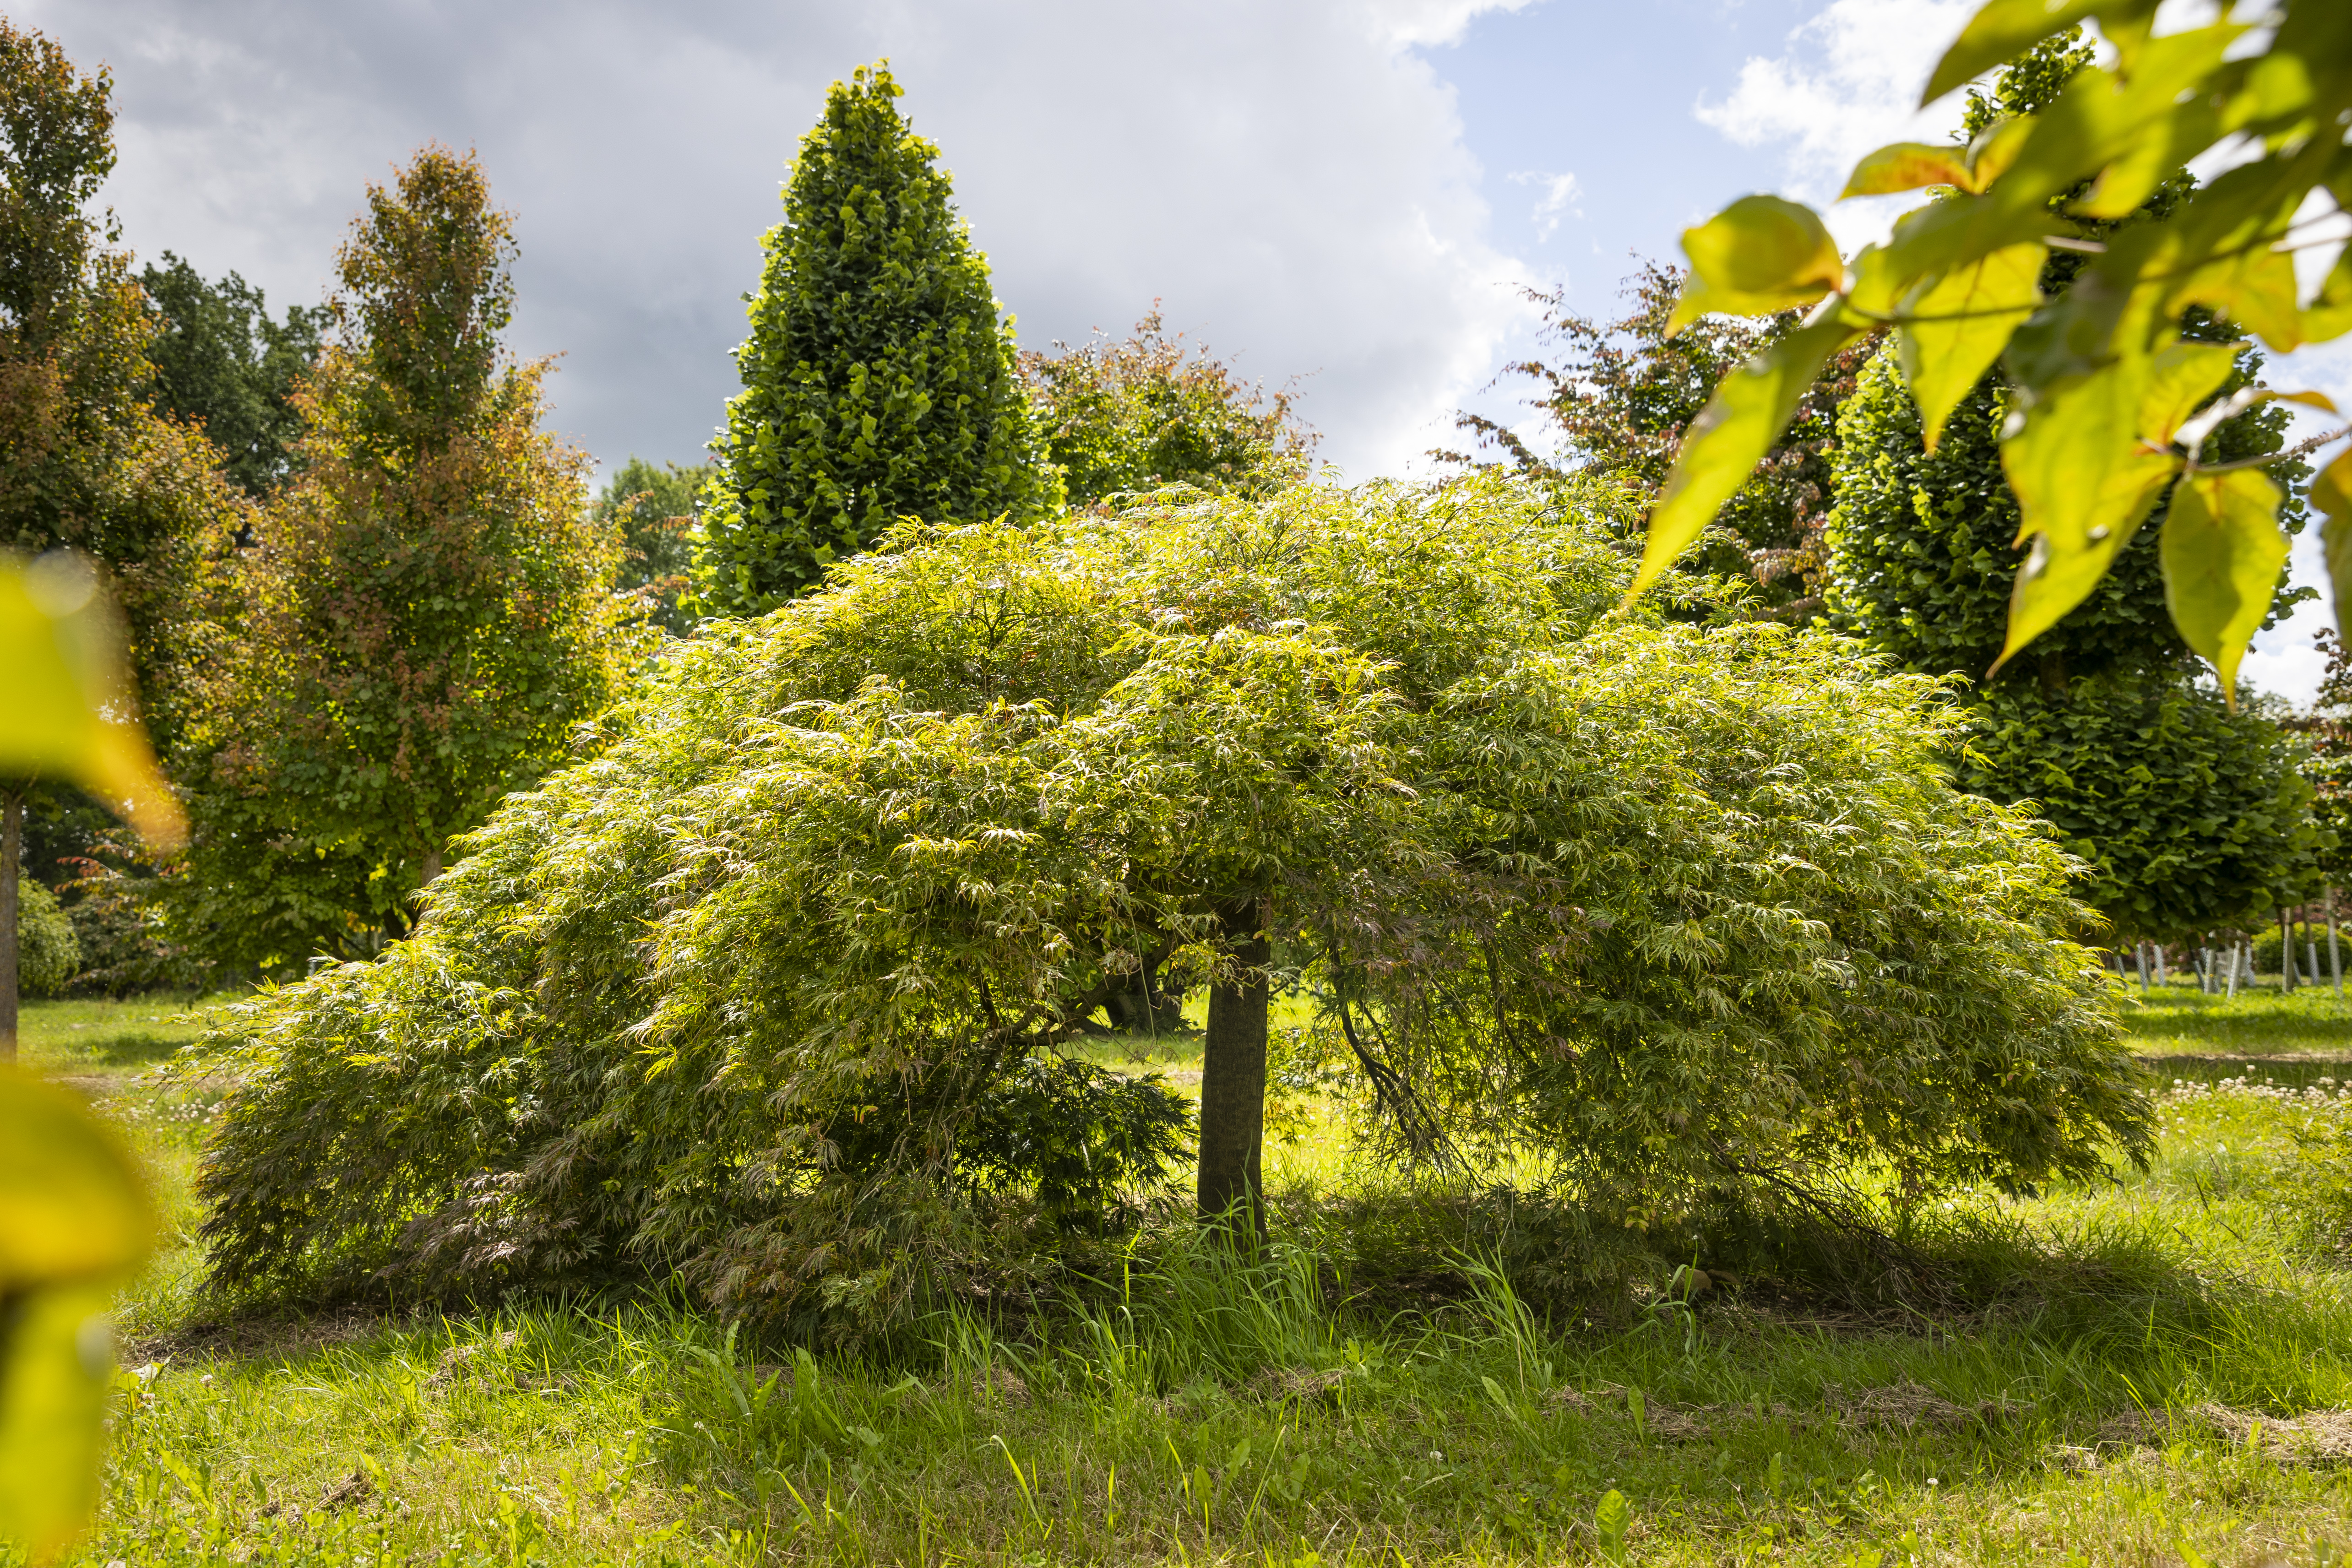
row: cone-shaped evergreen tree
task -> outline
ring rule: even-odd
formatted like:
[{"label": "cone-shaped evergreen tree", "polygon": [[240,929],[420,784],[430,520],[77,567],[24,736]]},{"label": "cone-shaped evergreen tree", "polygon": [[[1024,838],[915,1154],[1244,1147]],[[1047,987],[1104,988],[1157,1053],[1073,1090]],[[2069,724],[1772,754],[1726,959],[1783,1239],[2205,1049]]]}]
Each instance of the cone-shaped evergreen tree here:
[{"label": "cone-shaped evergreen tree", "polygon": [[894,105],[901,91],[880,64],[831,88],[823,119],[804,140],[784,193],[785,221],[766,235],[763,280],[749,308],[752,332],[737,352],[745,390],[731,402],[706,510],[707,540],[698,564],[705,604],[720,614],[756,615],[817,584],[831,561],[861,551],[901,516],[942,522],[1028,517],[1059,507],[1060,483],[1045,456],[1018,376],[1009,319],[1000,318],[985,264],[954,211],[936,146],[913,133]]}]

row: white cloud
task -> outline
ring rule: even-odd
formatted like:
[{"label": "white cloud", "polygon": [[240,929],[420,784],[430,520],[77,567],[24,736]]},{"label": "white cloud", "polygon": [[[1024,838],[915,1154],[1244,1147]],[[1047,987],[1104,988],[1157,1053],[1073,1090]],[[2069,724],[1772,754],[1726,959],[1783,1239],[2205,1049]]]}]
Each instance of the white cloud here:
[{"label": "white cloud", "polygon": [[1373,36],[1393,48],[1448,47],[1460,44],[1470,23],[1482,15],[1497,12],[1509,13],[1524,10],[1536,0],[1360,0],[1360,11],[1370,24]]},{"label": "white cloud", "polygon": [[[1784,156],[1785,193],[1823,208],[1834,200],[1854,162],[1884,143],[1905,140],[1943,141],[1957,125],[1959,112],[1949,99],[1920,110],[1917,99],[1935,64],[1978,6],[1978,0],[1835,0],[1789,35],[1789,51],[1779,57],[1748,58],[1730,94],[1718,103],[1701,99],[1693,110],[1698,120],[1743,146],[1780,145]],[[1916,196],[1848,202],[1824,212],[1832,231],[1849,251],[1885,234],[1895,217],[1916,204]]]},{"label": "white cloud", "polygon": [[1507,178],[1513,183],[1536,185],[1543,192],[1529,214],[1537,225],[1537,239],[1539,244],[1549,239],[1558,229],[1565,214],[1583,215],[1570,204],[1582,193],[1573,172],[1554,173],[1530,171],[1512,172]]},{"label": "white cloud", "polygon": [[567,355],[553,386],[557,425],[601,456],[693,457],[736,386],[730,358],[787,164],[833,78],[887,54],[916,129],[940,143],[965,214],[1028,344],[1125,327],[1160,298],[1169,320],[1274,383],[1301,375],[1301,409],[1325,434],[1324,454],[1359,476],[1397,469],[1443,436],[1446,414],[1483,381],[1522,306],[1504,282],[1529,269],[1488,246],[1477,165],[1465,150],[1453,95],[1414,48],[1456,41],[1475,15],[1528,0],[1211,0],[1180,8],[1028,0],[982,7],[940,0],[762,0],[674,6],[641,0],[327,6],[297,0],[34,0],[18,18],[52,33],[84,68],[112,66],[121,156],[107,193],[142,256],[173,248],[212,276],[236,267],[280,303],[318,298],[361,191],[428,140],[477,148],[520,229],[518,349]]}]

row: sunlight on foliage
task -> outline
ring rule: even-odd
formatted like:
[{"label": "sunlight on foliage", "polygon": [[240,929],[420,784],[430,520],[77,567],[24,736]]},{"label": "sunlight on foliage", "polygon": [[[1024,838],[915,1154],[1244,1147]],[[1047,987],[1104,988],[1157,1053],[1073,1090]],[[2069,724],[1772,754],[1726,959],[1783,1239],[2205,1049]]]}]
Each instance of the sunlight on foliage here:
[{"label": "sunlight on foliage", "polygon": [[[2163,568],[2181,635],[2221,672],[2223,692],[2265,610],[2286,546],[2275,518],[2281,494],[2258,471],[2295,454],[2216,463],[2201,448],[2213,425],[2263,399],[2284,398],[2335,413],[2321,393],[2245,391],[2205,407],[2231,366],[2226,350],[2181,340],[2197,311],[2222,318],[2282,353],[2352,330],[2352,251],[2346,251],[2308,301],[2299,296],[2293,253],[2334,240],[2327,225],[2352,206],[2345,177],[2345,116],[2352,110],[2352,14],[2332,0],[2284,0],[2263,31],[2233,12],[2157,37],[2146,0],[1990,0],[1943,57],[1921,105],[2088,19],[2114,48],[2111,64],[2083,66],[2041,112],[1993,121],[1962,149],[1901,143],[1865,157],[1844,191],[1849,197],[1927,189],[1933,199],[1896,222],[1891,237],[1841,264],[1817,215],[1777,197],[1748,196],[1684,235],[1694,269],[1676,321],[1712,310],[1753,315],[1811,304],[1807,328],[1772,344],[1723,386],[1694,428],[1654,512],[1638,592],[1690,544],[1796,411],[1783,390],[1856,334],[1893,325],[1932,451],[1945,417],[1998,357],[2015,394],[2001,452],[2031,550],[2018,579],[1999,667],[2087,598],[2177,478],[2189,483],[2163,522]],[[2314,487],[2333,576],[2352,558],[2352,450],[2339,454]],[[2200,157],[2228,145],[2253,154],[2143,222],[2123,225]],[[2092,257],[2064,290],[2045,298],[2036,279],[2046,246]],[[2080,238],[2077,224],[2116,225]],[[2305,211],[2316,196],[2335,211]]]},{"label": "sunlight on foliage", "polygon": [[[1613,534],[1561,493],[1490,477],[1437,488],[1319,489],[1031,526],[903,527],[817,594],[677,648],[649,690],[611,716],[595,757],[509,800],[439,883],[414,940],[236,1009],[210,1058],[239,1077],[204,1167],[215,1277],[328,1289],[378,1278],[446,1288],[672,1269],[731,1312],[873,1324],[947,1295],[1039,1290],[1114,1218],[1096,1193],[1040,1191],[1051,1162],[1001,1154],[1021,1081],[1144,968],[1201,981],[1234,969],[1218,906],[1240,890],[1269,909],[1276,963],[1318,999],[1309,1046],[1361,1092],[1371,1140],[1423,1166],[1496,1162],[1531,1145],[1598,1214],[1640,1224],[1812,1186],[1859,1164],[1913,1193],[1934,1182],[2094,1173],[2115,1141],[2137,1155],[2145,1122],[2066,882],[2070,864],[2017,814],[1953,791],[1937,760],[1957,719],[1932,680],[1885,674],[1839,639],[1749,624],[1717,630],[1605,616],[1627,576]],[[1147,1098],[1099,1071],[1070,1078],[1063,1124],[1082,1163],[1133,1156],[1122,1181],[1148,1183],[1171,1156]]]}]

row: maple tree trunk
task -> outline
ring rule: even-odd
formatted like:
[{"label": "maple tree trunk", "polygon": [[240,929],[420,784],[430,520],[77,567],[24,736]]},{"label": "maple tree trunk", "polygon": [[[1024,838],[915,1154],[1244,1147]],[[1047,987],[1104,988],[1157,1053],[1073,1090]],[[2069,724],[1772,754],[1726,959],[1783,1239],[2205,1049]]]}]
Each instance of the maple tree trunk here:
[{"label": "maple tree trunk", "polygon": [[1253,1241],[1265,1239],[1261,1171],[1267,1053],[1269,990],[1265,970],[1270,950],[1255,904],[1227,912],[1225,921],[1235,960],[1248,970],[1240,980],[1213,984],[1210,994],[1202,1066],[1197,1205],[1202,1221],[1232,1225],[1238,1233],[1244,1225]]}]

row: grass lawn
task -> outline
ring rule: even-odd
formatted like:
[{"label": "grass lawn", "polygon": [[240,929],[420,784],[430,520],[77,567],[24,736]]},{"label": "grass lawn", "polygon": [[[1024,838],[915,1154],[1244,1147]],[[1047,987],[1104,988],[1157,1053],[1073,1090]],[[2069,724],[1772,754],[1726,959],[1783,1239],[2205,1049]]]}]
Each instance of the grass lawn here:
[{"label": "grass lawn", "polygon": [[[2352,1009],[2324,991],[2217,1002],[2179,988],[2128,1007],[2133,1042],[2163,1085],[2161,1153],[2149,1171],[2015,1202],[1954,1193],[1940,1245],[2005,1282],[1964,1312],[1835,1306],[1762,1280],[1724,1281],[1689,1304],[1656,1293],[1545,1319],[1472,1262],[1417,1295],[1348,1283],[1374,1246],[1346,1218],[1381,1211],[1379,1180],[1350,1169],[1328,1112],[1297,1109],[1269,1161],[1285,1202],[1267,1260],[1243,1270],[1179,1249],[1084,1306],[1011,1332],[971,1316],[941,1317],[920,1338],[859,1359],[730,1340],[720,1326],[656,1297],[226,1317],[198,1295],[188,1172],[218,1086],[157,1092],[146,1070],[194,1030],[173,1004],[37,1004],[26,1009],[26,1060],[82,1086],[120,1119],[152,1161],[172,1225],[167,1256],[122,1303],[126,1365],[104,1514],[73,1563],[1641,1563],[2230,1564],[2333,1562],[2352,1538],[2352,1302],[2332,1197],[2306,1179],[2295,1130],[2336,1116],[2336,1079],[2352,1079]],[[1097,1057],[1196,1072],[1193,1043],[1092,1041]]]}]

